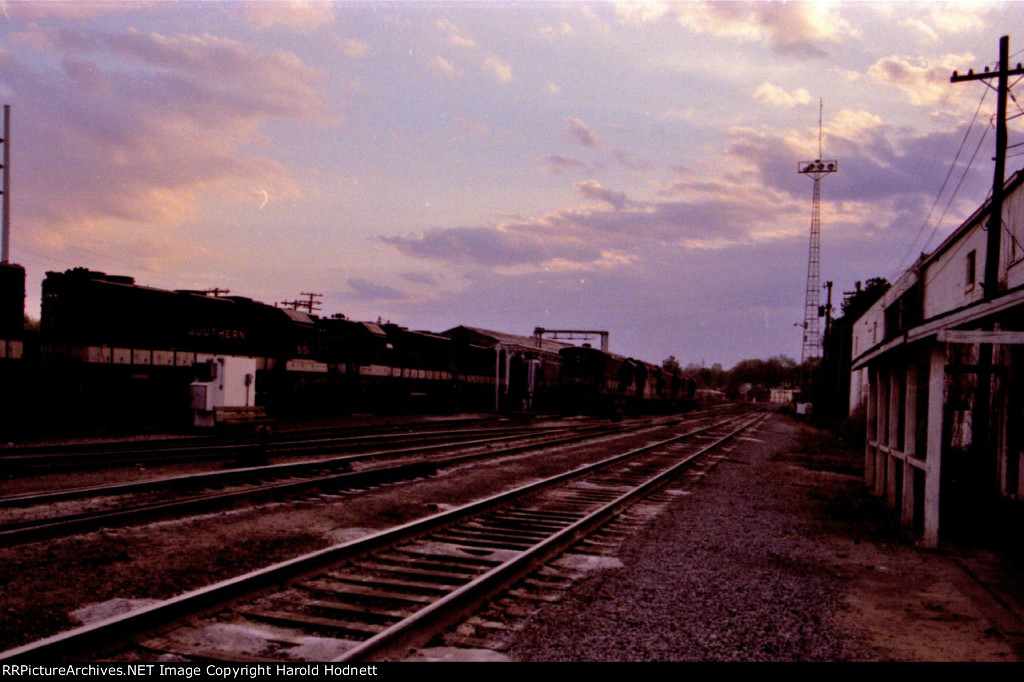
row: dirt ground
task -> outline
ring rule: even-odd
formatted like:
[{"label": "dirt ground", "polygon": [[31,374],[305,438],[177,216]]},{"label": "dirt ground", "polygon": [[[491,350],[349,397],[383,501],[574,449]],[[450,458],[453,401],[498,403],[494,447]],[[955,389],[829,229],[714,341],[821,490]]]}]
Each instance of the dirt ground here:
[{"label": "dirt ground", "polygon": [[879,652],[879,660],[904,661],[958,661],[987,662],[1024,660],[1024,591],[1024,557],[1010,546],[993,549],[945,544],[936,549],[923,549],[911,531],[897,527],[892,513],[866,492],[862,484],[862,449],[842,446],[831,434],[804,426],[801,447],[777,453],[773,459],[785,467],[793,485],[805,488],[808,495],[826,498],[832,519],[843,523],[820,537],[820,560],[844,581],[845,610],[839,616],[844,627],[859,634]]}]

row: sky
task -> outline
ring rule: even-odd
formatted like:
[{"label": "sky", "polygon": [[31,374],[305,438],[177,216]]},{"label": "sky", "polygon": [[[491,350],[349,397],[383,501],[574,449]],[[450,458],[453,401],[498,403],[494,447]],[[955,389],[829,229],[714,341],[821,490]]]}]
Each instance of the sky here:
[{"label": "sky", "polygon": [[[800,357],[814,181],[797,172],[800,160],[837,159],[839,171],[821,179],[821,284],[832,280],[834,306],[860,281],[883,276],[892,281],[923,252],[933,249],[987,198],[993,173],[995,93],[981,81],[950,83],[951,72],[996,65],[1000,36],[1010,35],[1011,62],[1024,60],[1024,2],[468,2],[202,2],[61,2],[0,0],[0,103],[11,105],[11,260],[27,268],[27,313],[36,317],[44,273],[78,266],[133,277],[139,284],[170,289],[224,289],[271,304],[320,293],[321,312],[439,332],[461,324],[530,336],[535,327],[608,330],[612,352],[658,363],[672,355],[682,363],[731,366],[744,358]],[[1007,176],[1022,165],[1012,145],[1024,142],[1020,119],[1012,119]]]}]

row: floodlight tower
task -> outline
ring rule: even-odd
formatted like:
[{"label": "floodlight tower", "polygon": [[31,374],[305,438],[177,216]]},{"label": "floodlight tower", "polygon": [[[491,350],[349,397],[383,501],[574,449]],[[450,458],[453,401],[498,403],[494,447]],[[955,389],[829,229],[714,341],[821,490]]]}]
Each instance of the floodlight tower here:
[{"label": "floodlight tower", "polygon": [[821,113],[824,106],[821,102],[819,109],[819,158],[812,161],[799,161],[798,173],[810,176],[814,181],[811,225],[803,328],[804,332],[801,359],[802,364],[811,359],[821,357],[821,339],[819,329],[819,319],[821,312],[819,308],[820,276],[820,182],[822,178],[838,170],[837,159],[825,160],[820,158],[822,154]]}]

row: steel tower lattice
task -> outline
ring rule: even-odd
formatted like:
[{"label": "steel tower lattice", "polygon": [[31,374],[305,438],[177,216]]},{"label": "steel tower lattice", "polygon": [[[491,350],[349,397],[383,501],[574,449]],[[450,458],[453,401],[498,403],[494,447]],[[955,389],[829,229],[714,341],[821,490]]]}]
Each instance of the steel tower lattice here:
[{"label": "steel tower lattice", "polygon": [[813,161],[800,161],[798,168],[799,173],[811,176],[814,180],[813,197],[804,317],[801,362],[805,364],[807,360],[821,357],[821,343],[819,319],[820,315],[819,293],[821,288],[820,277],[820,182],[823,177],[838,170],[837,160],[827,160],[817,159]]}]

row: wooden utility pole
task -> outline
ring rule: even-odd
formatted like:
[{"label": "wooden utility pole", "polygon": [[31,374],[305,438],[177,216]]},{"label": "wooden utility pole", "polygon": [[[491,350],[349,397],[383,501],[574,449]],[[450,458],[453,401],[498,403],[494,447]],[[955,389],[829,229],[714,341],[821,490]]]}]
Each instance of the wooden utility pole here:
[{"label": "wooden utility pole", "polygon": [[2,164],[0,168],[3,173],[2,186],[0,190],[3,200],[2,217],[0,217],[0,263],[9,263],[10,214],[10,105],[3,105],[4,117],[3,136],[0,141],[3,146]]},{"label": "wooden utility pole", "polygon": [[997,79],[997,126],[996,151],[986,250],[985,277],[983,292],[985,300],[990,300],[997,295],[1002,223],[1002,210],[1007,142],[1006,109],[1008,94],[1008,76],[1024,74],[1024,70],[1019,62],[1014,70],[1009,68],[1009,36],[1003,36],[1000,40],[1000,53],[998,70],[992,72],[987,66],[982,73],[974,73],[972,68],[965,76],[954,72],[950,81],[954,83],[973,80],[986,80]]},{"label": "wooden utility pole", "polygon": [[320,302],[315,299],[322,298],[323,294],[319,293],[303,292],[300,295],[308,297],[307,300],[302,300],[282,301],[281,305],[293,308],[295,310],[304,309],[310,314],[312,314],[320,309]]},{"label": "wooden utility pole", "polygon": [[[997,131],[992,192],[987,236],[983,293],[984,301],[990,301],[998,295],[998,287],[1002,226],[1002,209],[1005,179],[1005,162],[1007,143],[1006,108],[1009,88],[1008,79],[1010,75],[1024,74],[1024,70],[1019,63],[1014,70],[1009,68],[1009,36],[1003,36],[1000,40],[998,69],[992,72],[987,66],[982,73],[974,73],[973,69],[963,76],[954,71],[951,78],[952,83],[982,79],[987,87],[993,87],[987,81],[997,78]],[[977,383],[972,421],[972,449],[978,462],[975,478],[967,483],[968,493],[980,494],[978,499],[967,504],[973,509],[982,510],[984,501],[997,497],[999,489],[998,472],[998,454],[992,432],[991,416],[993,412],[992,397],[993,343],[983,342],[978,344]],[[994,323],[984,322],[983,331],[994,331]]]},{"label": "wooden utility pole", "polygon": [[827,289],[827,300],[826,305],[822,307],[822,312],[825,319],[824,336],[827,337],[829,333],[831,324],[833,307],[832,304],[832,296],[833,282],[827,280],[823,288]]}]

